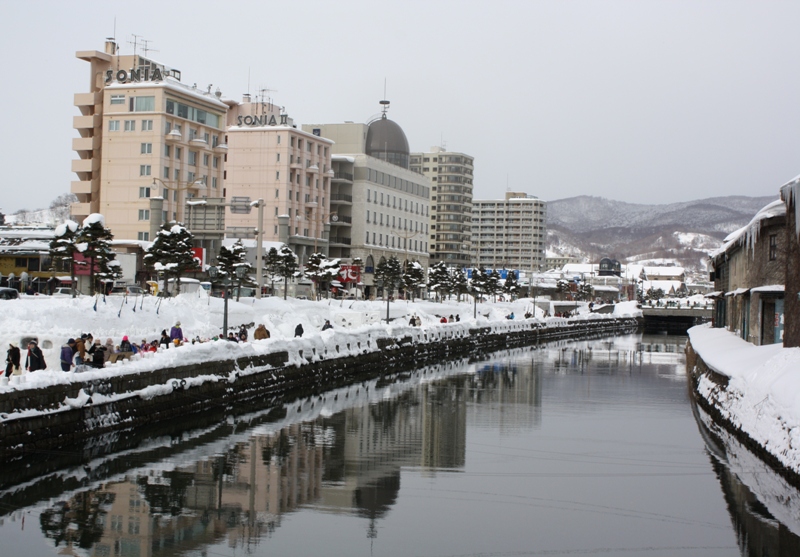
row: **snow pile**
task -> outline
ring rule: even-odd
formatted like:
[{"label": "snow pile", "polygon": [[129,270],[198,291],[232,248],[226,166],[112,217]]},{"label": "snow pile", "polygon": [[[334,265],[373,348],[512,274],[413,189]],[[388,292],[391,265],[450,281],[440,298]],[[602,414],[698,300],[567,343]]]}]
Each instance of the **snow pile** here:
[{"label": "snow pile", "polygon": [[800,472],[800,369],[800,348],[784,348],[779,344],[755,346],[724,329],[712,328],[706,325],[690,329],[689,334],[693,348],[710,369],[730,378],[727,388],[723,390],[720,386],[705,377],[700,378],[698,393],[718,408],[725,417],[791,469]]},{"label": "snow pile", "polygon": [[[170,298],[109,296],[105,297],[80,296],[74,299],[24,295],[18,300],[0,301],[3,317],[0,323],[0,341],[6,349],[11,341],[20,347],[24,366],[28,339],[36,338],[48,364],[47,370],[26,374],[0,386],[0,390],[37,388],[119,375],[285,351],[289,353],[289,365],[298,365],[325,358],[351,356],[377,349],[377,339],[410,337],[416,342],[428,342],[447,337],[466,337],[471,328],[488,326],[501,333],[529,327],[522,316],[533,309],[532,298],[494,304],[465,302],[396,301],[387,304],[391,323],[385,323],[387,303],[383,301],[324,300],[318,301],[275,298],[228,300],[228,331],[237,332],[241,325],[247,326],[249,342],[207,341],[222,334],[224,303],[222,299],[209,297],[203,289]],[[167,334],[179,322],[185,338],[205,341],[161,350],[79,373],[60,371],[59,353],[68,338],[78,338],[83,333],[91,333],[104,344],[109,339],[117,346],[125,335],[134,343],[158,340],[163,329]],[[175,386],[170,383],[146,391],[125,395],[149,397],[170,392]],[[270,332],[270,339],[253,341],[254,326],[263,323]],[[634,315],[635,305],[619,304],[614,317]],[[575,319],[608,319],[608,315],[586,314]],[[547,326],[557,326],[568,322],[564,319],[544,321]],[[412,316],[418,316],[422,325],[418,327],[408,325]],[[295,328],[302,324],[304,335],[295,339]],[[327,319],[335,328],[325,331],[320,329]],[[80,406],[87,401],[73,400],[64,404]],[[506,318],[512,311],[517,316],[513,321]],[[196,378],[203,381],[219,379],[215,377]],[[239,375],[259,370],[239,370]],[[542,316],[542,308],[536,308],[538,316]],[[449,323],[440,323],[443,316]]]}]

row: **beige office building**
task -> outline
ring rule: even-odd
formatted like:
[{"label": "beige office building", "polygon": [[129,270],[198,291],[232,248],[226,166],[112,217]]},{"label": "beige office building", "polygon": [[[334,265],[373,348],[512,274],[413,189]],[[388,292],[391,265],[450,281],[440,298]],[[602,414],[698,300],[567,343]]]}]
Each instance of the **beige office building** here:
[{"label": "beige office building", "polygon": [[495,269],[506,269],[530,272],[545,270],[546,222],[546,203],[531,195],[520,192],[506,192],[505,199],[499,200],[473,200],[472,223],[472,250],[473,266]]},{"label": "beige office building", "polygon": [[334,174],[331,159],[332,141],[295,128],[291,119],[272,103],[264,101],[252,101],[247,94],[241,103],[229,103],[227,137],[228,152],[225,181],[227,198],[231,205],[227,209],[225,235],[229,238],[254,238],[258,224],[256,209],[244,214],[240,208],[260,199],[264,201],[263,240],[285,242],[297,255],[302,265],[313,252],[327,253],[331,214],[331,185]]},{"label": "beige office building", "polygon": [[[107,40],[104,51],[78,51],[76,57],[89,63],[89,91],[75,95],[75,103],[82,115],[74,117],[74,127],[80,136],[72,141],[78,158],[72,161],[72,170],[79,178],[70,185],[78,200],[71,210],[72,218],[79,221],[92,213],[101,213],[117,239],[152,240],[159,224],[164,221],[184,219],[185,199],[197,196],[223,197],[224,156],[227,151],[224,139],[227,105],[221,101],[221,93],[181,84],[179,71],[139,55],[119,55],[115,42]],[[164,200],[151,207],[151,200]]]},{"label": "beige office building", "polygon": [[430,259],[432,264],[443,262],[454,267],[465,268],[471,265],[470,256],[474,158],[463,153],[450,152],[441,147],[432,147],[429,153],[411,153],[410,169],[427,177],[432,182],[430,233]]}]

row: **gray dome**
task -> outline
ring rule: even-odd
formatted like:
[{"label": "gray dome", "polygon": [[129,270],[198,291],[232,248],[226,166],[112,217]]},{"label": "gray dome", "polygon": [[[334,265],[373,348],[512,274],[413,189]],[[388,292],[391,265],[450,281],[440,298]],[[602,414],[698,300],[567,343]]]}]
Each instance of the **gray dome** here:
[{"label": "gray dome", "polygon": [[386,118],[385,114],[381,118],[369,124],[366,140],[366,154],[407,169],[409,165],[409,148],[407,139],[401,127],[396,123]]}]

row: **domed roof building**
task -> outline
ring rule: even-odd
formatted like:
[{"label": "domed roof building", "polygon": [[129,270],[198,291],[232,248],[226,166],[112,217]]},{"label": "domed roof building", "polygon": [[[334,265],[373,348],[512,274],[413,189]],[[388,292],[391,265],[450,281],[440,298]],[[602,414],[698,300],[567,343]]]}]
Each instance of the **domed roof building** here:
[{"label": "domed roof building", "polygon": [[368,155],[407,169],[409,168],[409,156],[410,152],[406,135],[398,124],[387,118],[385,111],[380,118],[373,121],[369,124],[366,138],[365,153]]}]

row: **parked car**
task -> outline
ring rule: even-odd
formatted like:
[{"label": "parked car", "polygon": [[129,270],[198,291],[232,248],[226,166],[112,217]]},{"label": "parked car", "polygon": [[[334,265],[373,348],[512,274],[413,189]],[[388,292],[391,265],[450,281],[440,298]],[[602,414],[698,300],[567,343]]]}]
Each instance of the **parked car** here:
[{"label": "parked car", "polygon": [[109,294],[112,295],[120,295],[137,296],[141,296],[145,294],[144,290],[139,286],[133,285],[128,286],[119,286],[112,288]]},{"label": "parked car", "polygon": [[[72,291],[71,287],[56,287],[53,293],[53,297],[72,297]],[[81,296],[80,292],[76,292],[76,296]]]},{"label": "parked car", "polygon": [[0,300],[6,300],[19,299],[19,293],[16,289],[4,287],[0,288]]}]

